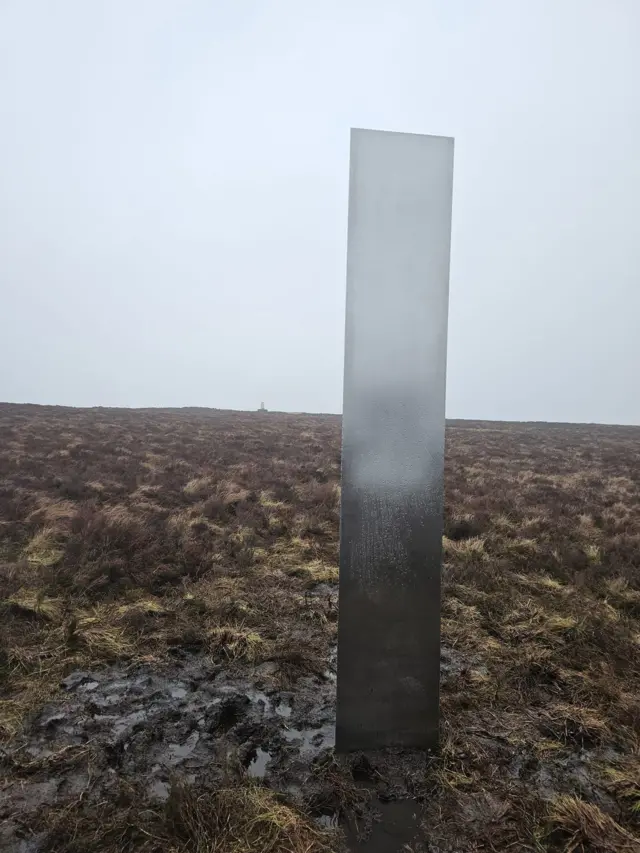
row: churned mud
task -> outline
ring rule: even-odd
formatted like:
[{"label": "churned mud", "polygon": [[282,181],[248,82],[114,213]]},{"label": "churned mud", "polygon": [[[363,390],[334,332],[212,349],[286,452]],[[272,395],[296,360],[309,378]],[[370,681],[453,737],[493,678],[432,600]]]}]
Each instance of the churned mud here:
[{"label": "churned mud", "polygon": [[[35,831],[39,812],[85,799],[94,803],[116,796],[116,783],[128,778],[138,785],[145,803],[160,805],[168,801],[173,786],[212,790],[230,782],[254,782],[267,786],[333,835],[332,849],[386,853],[451,850],[428,842],[429,760],[423,753],[395,750],[336,758],[334,754],[336,650],[333,646],[323,674],[299,678],[290,690],[277,687],[277,662],[266,661],[242,678],[230,676],[224,667],[203,656],[190,656],[162,669],[140,666],[107,668],[94,671],[75,670],[60,683],[60,695],[31,720],[19,741],[0,753],[4,769],[1,848],[12,853],[39,853],[46,850],[46,833]],[[567,784],[578,785],[609,808],[611,800],[590,781],[590,765],[597,760],[615,761],[616,755],[584,749],[569,762],[539,764],[531,753],[513,748],[502,735],[477,729],[469,734],[484,747],[486,757],[515,786],[534,787],[542,798],[552,801]],[[441,656],[442,690],[453,689],[475,663],[445,646]],[[504,803],[489,794],[463,801],[465,822],[503,817]]]},{"label": "churned mud", "polygon": [[[41,851],[44,837],[32,832],[31,817],[40,810],[83,796],[95,801],[112,796],[115,779],[129,778],[142,783],[149,802],[165,803],[176,780],[187,786],[216,786],[230,777],[253,779],[270,787],[313,817],[319,826],[336,832],[335,845],[383,853],[396,853],[418,833],[423,804],[417,796],[428,759],[423,755],[399,752],[352,756],[339,761],[334,758],[336,650],[333,646],[323,674],[299,678],[290,690],[274,686],[277,663],[266,661],[244,678],[231,677],[223,667],[202,656],[191,656],[161,669],[142,666],[106,668],[94,671],[75,670],[61,682],[59,696],[32,719],[19,740],[0,753],[5,772],[0,816],[3,820],[2,849],[23,853]],[[443,680],[453,677],[463,664],[447,649],[442,658]]]}]

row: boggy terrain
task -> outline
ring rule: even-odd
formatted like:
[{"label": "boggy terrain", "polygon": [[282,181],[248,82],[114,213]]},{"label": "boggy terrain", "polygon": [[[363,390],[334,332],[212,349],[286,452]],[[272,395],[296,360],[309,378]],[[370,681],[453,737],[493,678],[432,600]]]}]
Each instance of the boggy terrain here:
[{"label": "boggy terrain", "polygon": [[626,853],[640,850],[640,428],[451,422],[447,432],[443,612],[441,752],[433,758],[391,751],[374,755],[334,756],[340,422],[339,417],[188,410],[84,410],[2,404],[0,413],[0,849],[25,853],[167,852],[182,853],[315,853],[356,849],[371,851],[579,851]]}]

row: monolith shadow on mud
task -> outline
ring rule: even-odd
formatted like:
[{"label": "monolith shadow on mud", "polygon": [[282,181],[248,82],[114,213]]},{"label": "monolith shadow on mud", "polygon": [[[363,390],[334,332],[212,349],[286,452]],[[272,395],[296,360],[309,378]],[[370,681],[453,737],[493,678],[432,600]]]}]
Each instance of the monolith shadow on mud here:
[{"label": "monolith shadow on mud", "polygon": [[347,848],[354,853],[400,853],[420,837],[425,788],[424,784],[427,758],[422,750],[382,750],[368,753],[358,753],[342,756],[338,760],[352,779],[352,789],[344,799],[344,807],[333,812],[328,809],[320,819],[323,826],[338,827],[342,830]]},{"label": "monolith shadow on mud", "polygon": [[358,826],[352,821],[347,820],[342,823],[348,848],[354,853],[365,850],[369,853],[400,853],[415,836],[418,831],[420,824],[419,819],[420,807],[415,801],[410,799],[384,802],[378,800],[375,804],[376,818],[372,823],[366,838],[361,837]]}]

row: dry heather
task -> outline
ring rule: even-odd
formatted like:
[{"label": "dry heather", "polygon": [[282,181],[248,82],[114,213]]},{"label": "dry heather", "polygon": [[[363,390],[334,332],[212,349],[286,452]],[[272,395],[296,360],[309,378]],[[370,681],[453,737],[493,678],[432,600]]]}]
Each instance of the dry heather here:
[{"label": "dry heather", "polygon": [[[340,419],[332,416],[227,413],[204,410],[131,411],[2,405],[0,409],[0,737],[1,780],[48,770],[12,748],[46,702],[56,697],[61,679],[74,670],[125,662],[156,666],[200,654],[237,673],[249,673],[263,662],[276,662],[278,683],[294,690],[298,678],[325,670],[336,632],[336,585],[340,459]],[[442,691],[442,750],[413,786],[423,809],[424,849],[621,852],[640,850],[640,428],[451,422],[447,437],[443,615],[443,668],[451,670]],[[319,828],[306,812],[265,787],[241,778],[203,795],[177,784],[166,804],[141,810],[135,780],[124,781],[117,798],[89,806],[72,797],[41,815],[45,850],[110,851],[153,850],[236,852],[339,850],[340,838]],[[332,761],[329,776],[338,801],[359,797],[347,765]],[[327,597],[309,592],[327,588]]]}]

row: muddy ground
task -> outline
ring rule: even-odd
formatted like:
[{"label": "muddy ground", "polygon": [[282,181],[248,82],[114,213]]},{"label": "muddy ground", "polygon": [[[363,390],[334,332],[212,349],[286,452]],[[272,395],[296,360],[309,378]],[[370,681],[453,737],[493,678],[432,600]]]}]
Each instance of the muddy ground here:
[{"label": "muddy ground", "polygon": [[[85,807],[118,796],[119,787],[127,780],[139,786],[144,801],[159,806],[168,802],[173,785],[208,791],[228,784],[265,784],[326,830],[333,849],[386,853],[465,850],[453,843],[430,843],[428,766],[433,760],[420,753],[390,750],[339,758],[334,757],[336,649],[332,647],[323,675],[301,677],[286,691],[277,686],[277,661],[265,661],[244,678],[232,677],[225,667],[201,655],[187,655],[164,667],[113,666],[94,671],[73,670],[61,683],[59,696],[39,711],[14,743],[0,753],[4,767],[15,771],[6,775],[0,812],[2,850],[8,853],[38,853],[49,848],[48,832],[38,830],[38,815],[57,806],[84,801]],[[533,751],[515,748],[497,731],[473,729],[473,737],[482,742],[497,771],[510,780],[512,792],[521,786],[523,795],[534,792],[550,804],[564,791],[576,787],[607,808],[615,806],[610,797],[590,780],[591,764],[617,759],[609,750],[583,747],[569,762],[561,758],[543,767]],[[501,818],[509,806],[487,791],[482,798],[470,797],[464,805],[464,821],[491,822]],[[442,689],[446,693],[465,672],[476,671],[479,664],[443,646],[441,658]]]},{"label": "muddy ground", "polygon": [[[410,840],[418,830],[421,805],[414,797],[408,774],[424,772],[425,756],[401,754],[395,757],[396,773],[379,776],[375,769],[379,756],[371,756],[371,764],[362,754],[347,762],[362,794],[346,814],[331,782],[324,781],[322,769],[332,764],[335,729],[335,653],[330,656],[324,676],[300,678],[291,691],[273,687],[276,662],[264,662],[246,679],[231,678],[222,666],[195,655],[163,669],[110,667],[96,672],[74,671],[61,684],[63,696],[45,706],[12,749],[3,752],[5,763],[18,755],[22,767],[33,767],[33,773],[19,774],[5,786],[1,817],[14,816],[3,825],[3,850],[40,851],[45,837],[31,831],[26,815],[81,796],[95,801],[113,796],[116,777],[144,782],[149,800],[164,804],[177,781],[188,786],[219,786],[230,780],[255,780],[268,785],[315,818],[319,826],[330,830],[342,828],[350,847],[391,853]],[[51,767],[46,762],[53,756],[57,757]]]},{"label": "muddy ground", "polygon": [[205,410],[125,412],[0,405],[0,850],[42,853],[333,853],[340,851],[463,853],[486,850],[537,853],[636,853],[640,848],[640,430],[632,428],[454,422],[448,425],[442,615],[441,748],[437,756],[396,752],[334,756],[340,425],[337,417],[209,412]]},{"label": "muddy ground", "polygon": [[[85,798],[87,803],[117,796],[117,786],[127,779],[143,786],[144,795],[151,803],[166,804],[175,785],[210,788],[253,781],[267,785],[312,818],[327,833],[335,849],[368,850],[377,853],[394,853],[419,836],[424,799],[423,782],[428,759],[424,754],[388,750],[384,754],[362,753],[337,761],[334,755],[337,646],[331,646],[323,672],[298,678],[289,690],[279,687],[279,662],[265,661],[240,678],[229,673],[229,668],[202,655],[178,654],[179,660],[164,666],[112,666],[98,670],[74,670],[60,682],[59,695],[28,721],[20,737],[0,752],[3,765],[15,772],[6,774],[3,790],[1,849],[17,853],[36,853],[48,847],[47,833],[35,830],[30,821],[40,811]],[[450,649],[442,649],[443,688],[466,664]],[[308,594],[337,605],[337,585],[321,583]],[[352,789],[346,796],[334,779],[336,771]],[[431,849],[418,843],[414,850]]]}]

